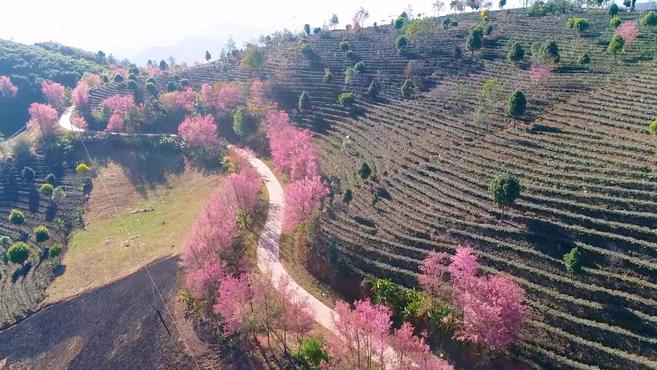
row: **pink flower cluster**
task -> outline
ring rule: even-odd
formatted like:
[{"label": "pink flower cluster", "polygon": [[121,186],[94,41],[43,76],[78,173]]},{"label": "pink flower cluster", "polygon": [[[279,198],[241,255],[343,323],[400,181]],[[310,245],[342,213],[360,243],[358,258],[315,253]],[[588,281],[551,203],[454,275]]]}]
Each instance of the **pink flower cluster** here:
[{"label": "pink flower cluster", "polygon": [[218,133],[218,127],[211,115],[199,116],[201,115],[193,115],[185,118],[178,127],[178,134],[186,141],[192,145],[203,147],[207,149],[216,148],[219,144]]},{"label": "pink flower cluster", "polygon": [[311,216],[319,210],[319,203],[321,199],[329,193],[329,189],[323,184],[319,176],[313,176],[304,178],[293,182],[285,187],[285,209],[283,227],[286,230],[291,230],[297,225],[311,218]]},{"label": "pink flower cluster", "polygon": [[65,94],[66,90],[64,86],[58,83],[48,80],[44,80],[41,84],[42,92],[44,96],[47,103],[55,108],[60,111],[63,110],[65,102],[64,103]]},{"label": "pink flower cluster", "polygon": [[530,80],[535,82],[538,81],[546,81],[549,77],[552,70],[551,66],[547,64],[539,62],[536,62],[531,65],[530,74]]},{"label": "pink flower cluster", "polygon": [[639,35],[639,27],[637,21],[625,21],[616,29],[616,33],[623,38],[626,44],[633,42]]},{"label": "pink flower cluster", "polygon": [[48,104],[32,103],[29,109],[30,119],[27,123],[28,128],[38,130],[43,135],[48,135],[53,134],[56,128],[59,116],[59,112]]},{"label": "pink flower cluster", "polygon": [[311,177],[319,175],[319,158],[316,150],[312,142],[312,133],[308,130],[299,130],[293,127],[287,114],[284,111],[276,110],[268,113],[264,123],[267,137],[269,141],[272,156],[277,167],[282,171],[288,174],[292,180],[297,180],[306,177]]},{"label": "pink flower cluster", "polygon": [[125,131],[127,128],[125,122],[127,114],[132,110],[133,111],[137,108],[132,95],[114,95],[102,101],[100,105],[102,109],[106,110],[109,115],[108,124],[105,131],[114,132]]},{"label": "pink flower cluster", "polygon": [[80,111],[84,110],[88,108],[89,100],[89,92],[90,88],[88,83],[81,79],[71,93],[71,100],[76,109],[80,110]]},{"label": "pink flower cluster", "polygon": [[[528,308],[525,303],[525,291],[516,283],[507,276],[482,276],[477,274],[478,264],[476,257],[470,247],[459,246],[455,255],[451,257],[451,262],[446,266],[447,260],[444,254],[431,253],[424,261],[420,269],[421,273],[419,281],[424,290],[432,294],[439,293],[438,297],[444,300],[448,298],[446,293],[450,293],[453,305],[462,315],[461,329],[456,335],[457,339],[486,345],[494,350],[503,351],[514,341],[528,312]],[[448,270],[451,282],[445,277]]]},{"label": "pink flower cluster", "polygon": [[239,105],[244,103],[245,97],[243,90],[239,85],[233,84],[211,85],[206,83],[201,86],[201,92],[200,97],[201,105],[207,110],[215,110],[219,111],[230,112]]},{"label": "pink flower cluster", "polygon": [[4,97],[13,97],[17,95],[18,89],[12,82],[10,77],[6,76],[0,76],[0,94]]},{"label": "pink flower cluster", "polygon": [[196,94],[191,87],[184,91],[180,91],[168,92],[160,94],[159,99],[160,103],[165,111],[172,112],[178,110],[183,110],[190,113],[194,111],[194,106],[196,99]]},{"label": "pink flower cluster", "polygon": [[375,363],[384,369],[401,370],[449,370],[454,368],[445,361],[432,354],[429,347],[423,339],[413,335],[414,329],[410,323],[404,323],[399,329],[392,332],[391,311],[386,306],[373,304],[368,300],[356,302],[353,310],[346,302],[338,301],[335,306],[334,325],[339,334],[340,338],[332,338],[328,341],[327,346],[332,359],[330,364],[325,364],[330,368],[369,369]]}]

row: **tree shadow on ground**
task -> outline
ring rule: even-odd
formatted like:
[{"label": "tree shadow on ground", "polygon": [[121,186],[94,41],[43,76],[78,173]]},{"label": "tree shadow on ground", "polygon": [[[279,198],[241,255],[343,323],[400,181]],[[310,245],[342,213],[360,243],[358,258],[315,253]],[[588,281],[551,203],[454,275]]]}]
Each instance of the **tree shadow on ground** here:
[{"label": "tree shadow on ground", "polygon": [[[9,367],[28,368],[53,368],[57,366],[74,369],[163,368],[194,369],[193,361],[182,351],[173,322],[159,299],[154,296],[153,289],[145,269],[141,270],[108,285],[88,291],[76,297],[47,307],[0,333],[0,358],[9,358]],[[178,257],[172,257],[156,262],[149,266],[150,273],[169,306],[173,304],[176,291],[175,287]],[[159,320],[158,309],[166,326]],[[68,345],[75,342],[75,346]]]}]

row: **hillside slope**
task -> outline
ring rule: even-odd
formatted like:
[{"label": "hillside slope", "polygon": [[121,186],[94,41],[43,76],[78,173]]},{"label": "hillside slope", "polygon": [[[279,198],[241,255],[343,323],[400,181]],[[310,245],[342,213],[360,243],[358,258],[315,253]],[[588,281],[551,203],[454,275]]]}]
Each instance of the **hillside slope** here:
[{"label": "hillside slope", "polygon": [[40,84],[42,80],[47,79],[60,83],[68,87],[73,87],[85,72],[101,72],[105,67],[93,59],[93,54],[77,49],[54,43],[44,43],[33,45],[27,45],[0,39],[0,75],[9,76],[18,88],[18,93],[15,98],[7,99],[0,99],[0,131],[6,136],[13,134],[17,129],[24,125],[28,118],[28,106],[35,101],[43,101]]},{"label": "hillside slope", "polygon": [[[394,46],[397,34],[391,26],[371,27],[356,35],[337,30],[309,37],[309,52],[302,53],[297,40],[269,46],[266,68],[256,74],[231,64],[214,63],[160,76],[156,83],[161,92],[169,80],[186,78],[196,90],[204,82],[231,80],[247,82],[257,77],[270,79],[280,106],[294,111],[300,92],[307,91],[313,103],[309,115],[293,114],[301,126],[312,128],[323,155],[325,175],[338,178],[342,189],[354,189],[354,200],[349,207],[337,205],[323,216],[321,226],[324,250],[334,244],[355,273],[388,278],[414,287],[418,264],[430,250],[453,252],[457,244],[471,244],[486,272],[509,274],[527,290],[533,310],[522,341],[512,354],[538,368],[607,368],[640,369],[657,367],[657,297],[654,287],[657,280],[657,213],[656,138],[648,134],[647,126],[657,115],[657,68],[653,61],[657,47],[657,33],[646,28],[618,59],[606,52],[612,33],[607,12],[597,11],[576,14],[589,19],[590,28],[581,35],[565,26],[571,14],[529,18],[524,10],[491,13],[492,32],[485,37],[482,51],[455,59],[454,47],[464,49],[469,26],[480,22],[478,13],[450,16],[459,24],[441,30],[442,18],[434,19],[435,31],[413,40],[401,55]],[[529,51],[531,43],[557,40],[562,60],[546,79],[532,80],[529,57],[515,64],[505,60],[509,42],[518,41]],[[492,177],[505,170],[515,173],[525,188],[515,206],[505,212],[504,223],[487,190]],[[529,110],[520,122],[512,122],[504,112],[506,97],[517,88],[526,92]],[[481,116],[479,90],[490,79],[499,81],[501,98]],[[576,246],[583,255],[583,270],[578,275],[567,272],[562,256]],[[337,104],[337,94],[350,89],[359,96],[351,112]],[[344,70],[361,60],[366,68],[352,83],[344,82]],[[412,79],[419,88],[413,99],[402,99],[399,89],[405,79]],[[103,97],[129,91],[110,84],[94,94],[96,105]],[[377,100],[362,96],[373,78],[383,87]],[[373,177],[363,182],[355,173],[364,161],[373,168]],[[380,187],[386,195],[373,205],[372,192]],[[353,52],[349,57],[338,45],[345,38]],[[624,20],[637,20],[641,15],[637,12],[620,14]],[[583,66],[577,62],[585,52],[592,62]],[[324,81],[326,68],[334,75],[330,81]]]}]

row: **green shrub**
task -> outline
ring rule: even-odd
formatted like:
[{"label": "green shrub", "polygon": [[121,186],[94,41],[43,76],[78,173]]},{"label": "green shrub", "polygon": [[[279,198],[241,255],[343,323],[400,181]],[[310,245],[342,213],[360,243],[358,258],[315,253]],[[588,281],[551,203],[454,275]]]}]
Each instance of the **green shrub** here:
[{"label": "green shrub", "polygon": [[24,223],[25,219],[24,215],[21,211],[16,209],[12,209],[10,212],[9,217],[10,222],[13,224],[19,225]]},{"label": "green shrub", "polygon": [[466,45],[473,55],[475,51],[481,49],[483,45],[483,36],[484,32],[483,28],[479,25],[475,25],[470,28],[468,36],[466,41]]},{"label": "green shrub", "polygon": [[348,108],[352,107],[355,102],[356,98],[354,93],[350,91],[348,91],[340,94],[338,98],[338,101],[343,107]]},{"label": "green shrub", "polygon": [[366,67],[364,63],[362,62],[357,62],[353,67],[355,71],[359,73],[363,73],[366,71]]},{"label": "green shrub", "polygon": [[154,77],[149,77],[146,81],[146,83],[149,83],[156,84],[156,81]]},{"label": "green shrub", "polygon": [[46,226],[42,225],[38,225],[40,226],[35,227],[33,231],[35,236],[35,239],[37,243],[45,241],[49,239],[49,232]]},{"label": "green shrub", "polygon": [[341,50],[345,52],[346,52],[350,50],[350,46],[348,42],[345,40],[342,41],[339,44],[340,51]]},{"label": "green shrub", "polygon": [[371,174],[371,169],[367,163],[363,162],[358,172],[358,173],[362,180],[363,179],[367,179]]},{"label": "green shrub", "polygon": [[11,262],[18,264],[22,264],[26,261],[29,256],[30,252],[29,246],[23,242],[16,242],[9,248],[7,253]]},{"label": "green shrub", "polygon": [[619,6],[615,3],[611,3],[613,4],[608,8],[608,14],[613,17],[617,15],[618,14],[620,10]]},{"label": "green shrub", "polygon": [[121,83],[125,81],[123,80],[125,80],[123,76],[119,74],[116,74],[113,79],[114,82],[117,83]]},{"label": "green shrub", "polygon": [[459,46],[455,46],[452,52],[452,56],[456,59],[460,59],[462,56],[462,51],[460,47]]},{"label": "green shrub", "polygon": [[503,216],[505,207],[512,205],[519,196],[522,188],[517,178],[513,174],[507,173],[502,173],[502,174],[495,176],[491,181],[489,185],[489,192],[498,206],[502,209],[502,218]]},{"label": "green shrub", "polygon": [[63,187],[55,187],[53,190],[53,192],[51,198],[53,202],[58,203],[67,196],[62,188]]},{"label": "green shrub", "polygon": [[42,184],[39,190],[43,195],[47,197],[51,197],[53,193],[54,188],[52,184],[47,183],[43,183],[45,184]]},{"label": "green shrub", "polygon": [[330,358],[322,343],[318,338],[311,337],[304,340],[293,354],[293,358],[299,369],[317,370],[321,369],[322,363],[327,363],[330,359]]},{"label": "green shrub", "polygon": [[128,77],[128,80],[137,81],[137,75],[136,75],[132,73],[130,73]]},{"label": "green shrub", "polygon": [[265,65],[267,57],[265,49],[261,47],[251,47],[245,52],[240,62],[240,66],[247,69],[254,70],[260,70]]},{"label": "green shrub", "polygon": [[515,90],[509,97],[507,101],[507,112],[511,117],[515,118],[519,118],[525,113],[526,109],[527,102],[524,93],[519,90]]},{"label": "green shrub", "polygon": [[353,199],[353,193],[351,189],[346,189],[344,193],[343,192],[342,200],[345,204],[349,205],[349,204]]},{"label": "green shrub", "polygon": [[62,244],[56,243],[49,249],[49,256],[52,258],[54,258],[60,255],[63,249],[63,248]]},{"label": "green shrub", "polygon": [[21,175],[26,181],[31,182],[33,181],[36,175],[35,171],[30,167],[24,167],[21,173]]},{"label": "green shrub", "polygon": [[87,175],[90,171],[90,169],[88,165],[84,163],[79,163],[76,168],[76,172],[80,175]]},{"label": "green shrub", "polygon": [[354,81],[358,73],[357,72],[353,67],[349,67],[345,70],[344,75],[345,73],[344,83],[348,85],[351,85]]},{"label": "green shrub", "polygon": [[246,110],[241,106],[235,109],[233,116],[233,130],[238,136],[243,137],[250,133],[250,131],[247,127],[247,123]]},{"label": "green shrub", "polygon": [[305,24],[303,28],[304,30],[304,32],[308,37],[311,33],[311,28],[310,24]]},{"label": "green shrub", "polygon": [[313,34],[315,35],[319,35],[321,32],[321,28],[319,27],[315,27],[313,30]]},{"label": "green shrub", "polygon": [[169,92],[173,92],[177,90],[177,87],[175,83],[176,82],[170,81],[167,84],[167,91]]},{"label": "green shrub", "polygon": [[447,30],[452,24],[452,20],[448,17],[445,17],[441,23],[443,29]]},{"label": "green shrub", "polygon": [[565,254],[563,258],[565,266],[569,272],[574,273],[578,273],[581,269],[582,257],[580,252],[578,248],[574,247],[571,251]]},{"label": "green shrub", "polygon": [[138,88],[138,83],[133,80],[129,79],[127,83],[127,88],[133,91],[136,91]]},{"label": "green shrub", "polygon": [[380,89],[380,87],[376,80],[372,80],[369,85],[366,91],[366,95],[371,98],[374,99],[378,96]]},{"label": "green shrub", "polygon": [[156,95],[157,93],[156,85],[154,83],[148,82],[147,82],[145,86],[146,90],[153,95]]},{"label": "green shrub", "polygon": [[398,18],[394,21],[394,25],[395,29],[400,30],[409,22],[409,18],[406,12],[402,12]]},{"label": "green shrub", "polygon": [[135,77],[139,75],[140,73],[140,71],[138,67],[133,65],[133,66],[129,68],[129,73],[130,75],[134,75]]},{"label": "green shrub", "polygon": [[646,13],[642,19],[641,24],[644,26],[652,27],[657,26],[657,12],[651,10],[647,13]]},{"label": "green shrub", "polygon": [[348,59],[353,60],[357,59],[357,55],[351,50],[348,50],[345,55]]},{"label": "green shrub", "polygon": [[108,76],[107,75],[103,75],[102,78],[103,83],[109,83],[110,81]]},{"label": "green shrub", "polygon": [[615,29],[619,27],[623,21],[618,17],[615,16],[611,18],[609,24],[610,27]]},{"label": "green shrub", "polygon": [[551,63],[559,63],[560,59],[560,53],[558,45],[555,41],[551,41],[544,43],[537,43],[533,44],[531,48],[532,56],[535,59]]},{"label": "green shrub", "polygon": [[305,91],[303,91],[300,96],[298,102],[298,109],[300,113],[304,114],[311,109],[311,100],[309,94]]},{"label": "green shrub", "polygon": [[408,42],[407,38],[406,37],[402,35],[403,36],[399,36],[396,41],[396,46],[398,50],[402,50],[407,46]]},{"label": "green shrub", "polygon": [[45,181],[45,183],[48,183],[52,185],[55,185],[56,180],[56,176],[52,173],[50,173],[46,176]]},{"label": "green shrub", "polygon": [[657,136],[657,118],[655,118],[651,124],[649,126],[649,132],[654,135]]},{"label": "green shrub", "polygon": [[510,47],[507,53],[507,59],[512,62],[517,62],[523,59],[524,57],[525,52],[523,47],[522,47],[521,43],[517,42],[513,42]]},{"label": "green shrub", "polygon": [[401,92],[403,97],[408,99],[412,97],[414,93],[415,89],[414,83],[411,80],[407,79],[403,84],[401,87]]},{"label": "green shrub", "polygon": [[93,184],[91,178],[87,177],[86,177],[81,180],[81,184],[80,185],[82,190],[84,194],[89,194],[91,191],[93,187]]},{"label": "green shrub", "polygon": [[578,64],[585,65],[590,64],[590,57],[588,53],[584,53],[586,54],[581,55],[578,62],[580,63]]},{"label": "green shrub", "polygon": [[625,42],[623,38],[622,37],[618,35],[614,35],[610,41],[609,46],[608,44],[607,52],[614,55],[614,57],[615,57],[623,51]]},{"label": "green shrub", "polygon": [[574,17],[575,18],[570,18],[567,20],[567,24],[569,28],[575,30],[580,33],[583,33],[589,26],[588,20],[584,18]]}]

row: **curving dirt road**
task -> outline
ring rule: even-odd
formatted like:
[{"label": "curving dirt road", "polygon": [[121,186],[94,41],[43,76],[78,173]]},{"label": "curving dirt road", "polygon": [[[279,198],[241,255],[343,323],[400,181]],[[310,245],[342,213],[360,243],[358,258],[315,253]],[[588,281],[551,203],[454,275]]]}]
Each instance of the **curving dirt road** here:
[{"label": "curving dirt road", "polygon": [[[306,300],[316,319],[319,324],[333,333],[337,335],[333,320],[335,312],[304,289],[290,276],[283,266],[280,260],[280,240],[281,236],[284,206],[284,194],[281,184],[268,166],[262,161],[251,154],[236,147],[230,147],[238,151],[243,155],[262,177],[269,195],[269,201],[268,216],[258,243],[257,254],[257,265],[262,272],[270,274],[275,285],[282,278],[289,279],[290,287],[297,292],[299,300]],[[61,116],[59,124],[62,129],[80,133],[89,131],[75,127],[71,122],[71,116],[74,108],[70,107]],[[164,134],[140,134],[148,136],[160,136]],[[117,133],[125,136],[137,134]]]}]

